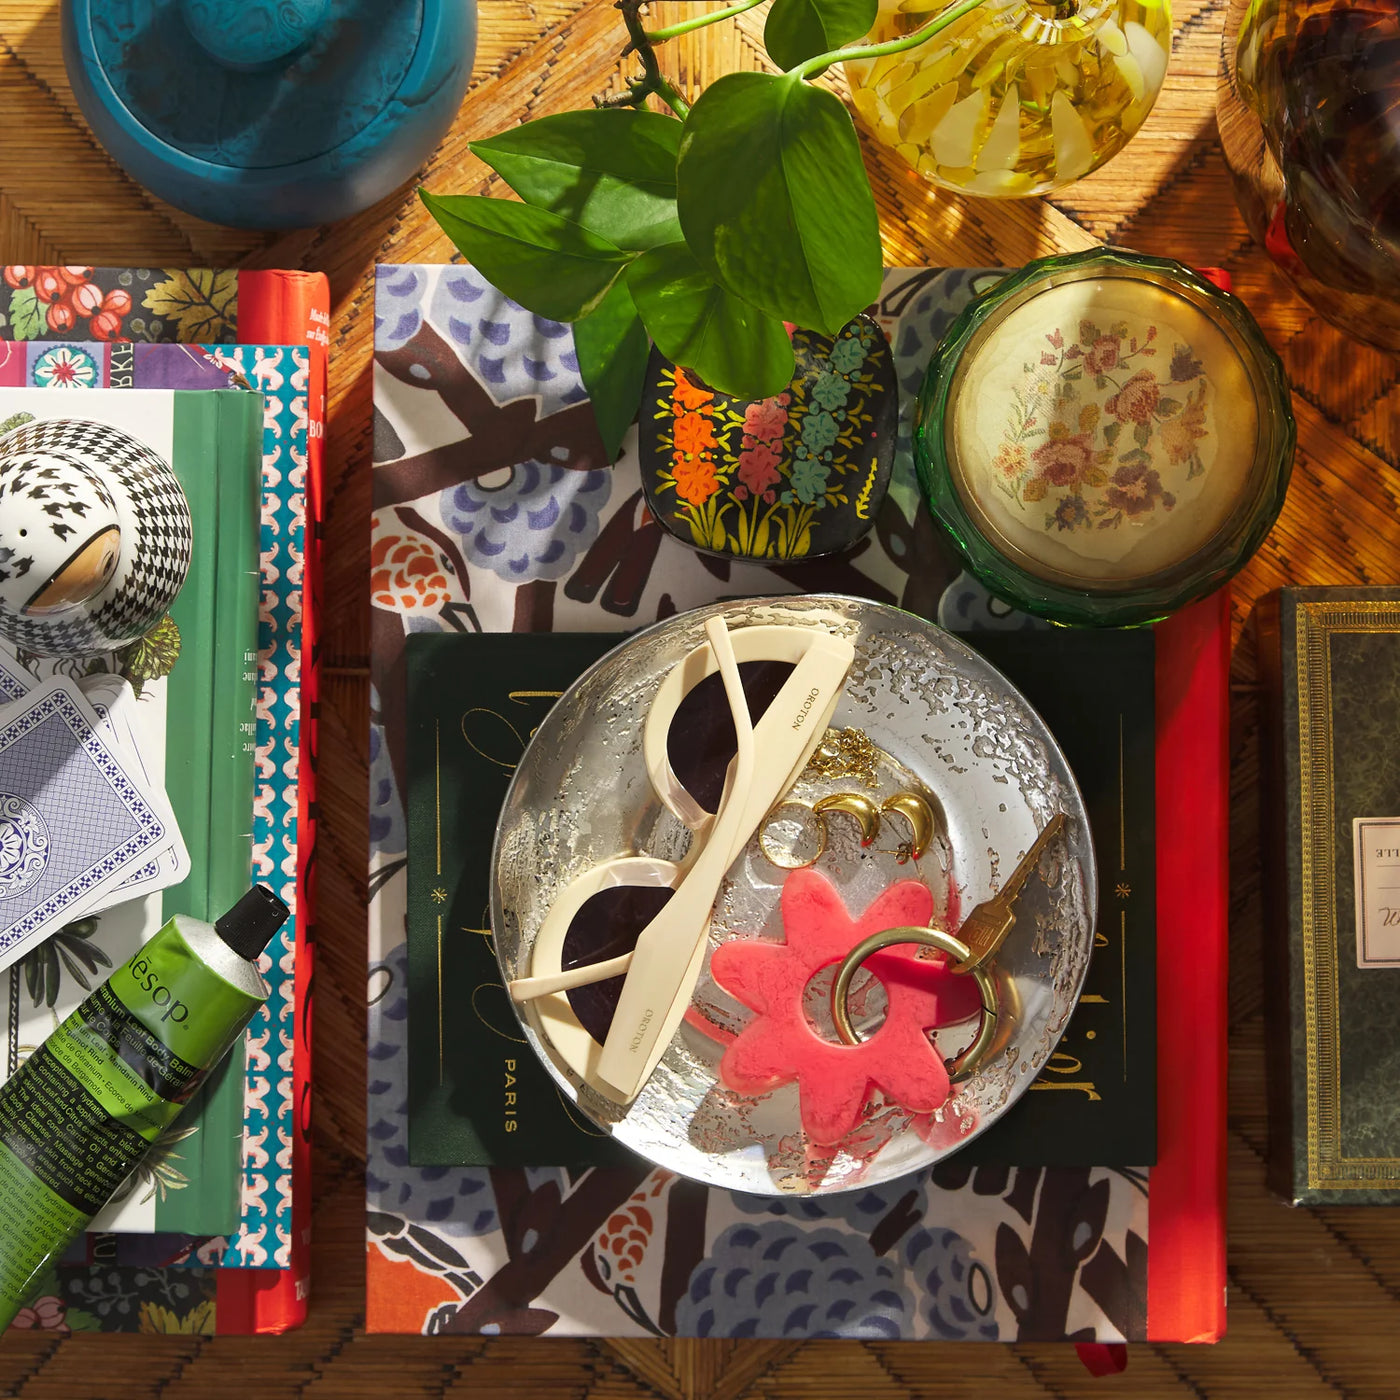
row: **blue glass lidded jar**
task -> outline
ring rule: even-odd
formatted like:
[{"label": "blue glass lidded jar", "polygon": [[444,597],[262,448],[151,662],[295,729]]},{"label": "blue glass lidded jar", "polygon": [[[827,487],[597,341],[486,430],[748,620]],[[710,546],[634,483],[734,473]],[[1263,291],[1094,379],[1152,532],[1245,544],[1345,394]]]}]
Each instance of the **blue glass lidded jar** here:
[{"label": "blue glass lidded jar", "polygon": [[80,107],[104,147],[133,178],[166,201],[202,219],[246,228],[295,228],[347,218],[392,192],[427,160],[454,119],[471,76],[476,30],[475,0],[63,0],[63,37],[66,66]]}]

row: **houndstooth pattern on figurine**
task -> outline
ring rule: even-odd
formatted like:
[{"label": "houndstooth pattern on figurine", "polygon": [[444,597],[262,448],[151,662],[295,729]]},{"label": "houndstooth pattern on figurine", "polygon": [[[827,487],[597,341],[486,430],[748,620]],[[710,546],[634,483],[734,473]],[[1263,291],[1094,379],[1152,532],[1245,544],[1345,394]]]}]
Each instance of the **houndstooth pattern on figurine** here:
[{"label": "houndstooth pattern on figurine", "polygon": [[186,579],[192,547],[192,524],[187,500],[170,466],[145,444],[115,427],[83,419],[29,421],[0,436],[0,635],[20,649],[43,655],[67,655],[119,649],[147,633],[166,613]]}]

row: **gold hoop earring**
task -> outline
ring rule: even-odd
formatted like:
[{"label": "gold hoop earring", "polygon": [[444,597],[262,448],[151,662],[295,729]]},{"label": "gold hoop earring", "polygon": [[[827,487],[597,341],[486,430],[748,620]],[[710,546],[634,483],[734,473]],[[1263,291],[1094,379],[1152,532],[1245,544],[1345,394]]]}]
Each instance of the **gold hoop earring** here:
[{"label": "gold hoop earring", "polygon": [[[917,793],[908,791],[897,793],[886,799],[880,806],[880,812],[901,815],[910,827],[911,839],[907,845],[908,856],[917,861],[926,853],[936,832],[937,824],[935,813],[930,803]],[[901,856],[906,848],[902,846],[899,853]]]},{"label": "gold hoop earring", "polygon": [[858,793],[835,793],[822,798],[812,804],[812,810],[824,818],[826,813],[835,811],[847,814],[855,818],[860,828],[862,847],[871,845],[879,833],[881,822],[880,808],[873,800]]}]

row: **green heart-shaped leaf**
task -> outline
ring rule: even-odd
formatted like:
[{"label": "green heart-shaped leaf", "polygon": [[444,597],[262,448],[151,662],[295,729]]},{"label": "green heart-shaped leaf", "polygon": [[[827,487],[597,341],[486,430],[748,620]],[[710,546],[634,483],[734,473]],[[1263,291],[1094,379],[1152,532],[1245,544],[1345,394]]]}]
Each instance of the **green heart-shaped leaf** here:
[{"label": "green heart-shaped leaf", "polygon": [[570,219],[625,249],[642,249],[681,238],[675,208],[677,155],[683,126],[676,118],[649,111],[623,108],[572,111],[540,119],[470,145],[470,149],[497,172],[528,203]]},{"label": "green heart-shaped leaf", "polygon": [[875,22],[879,0],[774,0],[765,24],[764,43],[771,58],[781,69],[790,69],[807,59],[837,49],[864,36]]},{"label": "green heart-shaped leaf", "polygon": [[481,196],[435,196],[420,190],[424,204],[455,245],[488,280],[509,297],[538,314],[558,321],[574,321],[597,306],[623,267],[635,256],[578,224],[549,211],[516,202]]},{"label": "green heart-shaped leaf", "polygon": [[882,260],[877,216],[853,123],[836,95],[785,74],[737,73],[720,78],[701,95],[686,120],[678,168],[678,211],[686,240],[702,267],[739,297],[775,317],[831,336],[880,295]]},{"label": "green heart-shaped leaf", "polygon": [[610,461],[617,460],[624,435],[636,415],[642,395],[650,344],[625,278],[615,282],[596,308],[574,324],[574,336],[581,375],[588,391],[601,436]]},{"label": "green heart-shaped leaf", "polygon": [[627,280],[634,302],[651,337],[664,355],[679,366],[692,370],[714,388],[742,399],[759,399],[780,393],[789,384],[795,368],[791,344],[783,324],[732,294],[699,265],[687,244],[680,242],[646,251],[628,269]]}]

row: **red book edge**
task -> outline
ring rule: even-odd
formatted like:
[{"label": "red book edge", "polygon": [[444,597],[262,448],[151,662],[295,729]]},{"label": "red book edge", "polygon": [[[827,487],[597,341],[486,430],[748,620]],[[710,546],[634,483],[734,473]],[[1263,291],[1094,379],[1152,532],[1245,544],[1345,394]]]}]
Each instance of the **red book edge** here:
[{"label": "red book edge", "polygon": [[1225,1156],[1226,1088],[1230,602],[1227,588],[1156,626],[1156,723],[1158,1114],[1158,1162],[1150,1174],[1147,1340],[1214,1343],[1225,1332]]},{"label": "red book edge", "polygon": [[329,282],[324,274],[281,270],[244,270],[239,273],[237,332],[240,342],[254,344],[307,344],[309,351],[308,416],[308,456],[306,473],[300,695],[297,904],[295,932],[296,1000],[294,1011],[293,1084],[295,1115],[292,1155],[293,1182],[291,1267],[285,1270],[220,1269],[217,1276],[216,1327],[219,1334],[282,1333],[305,1323],[309,1292],[311,1193],[311,1045],[315,942],[315,890],[320,634],[324,505],[324,457],[330,312]]}]

